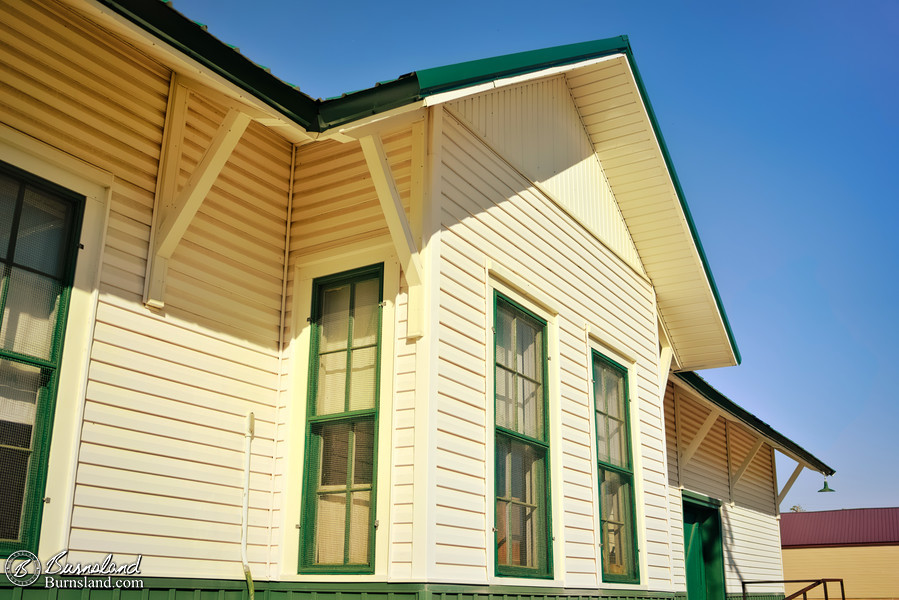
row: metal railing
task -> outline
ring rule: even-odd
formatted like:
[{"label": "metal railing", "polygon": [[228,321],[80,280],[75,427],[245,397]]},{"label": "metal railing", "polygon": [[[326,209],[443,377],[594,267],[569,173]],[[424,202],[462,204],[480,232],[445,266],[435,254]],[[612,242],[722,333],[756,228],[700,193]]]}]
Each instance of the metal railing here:
[{"label": "metal railing", "polygon": [[758,581],[745,581],[741,582],[743,600],[747,600],[747,585],[778,584],[785,584],[794,583],[799,584],[803,583],[808,584],[800,590],[785,597],[784,600],[793,600],[797,598],[801,595],[804,600],[808,600],[808,592],[819,586],[822,586],[825,600],[830,600],[828,590],[827,583],[839,582],[840,586],[840,596],[842,600],[846,599],[843,579],[827,578],[813,580],[780,580]]}]

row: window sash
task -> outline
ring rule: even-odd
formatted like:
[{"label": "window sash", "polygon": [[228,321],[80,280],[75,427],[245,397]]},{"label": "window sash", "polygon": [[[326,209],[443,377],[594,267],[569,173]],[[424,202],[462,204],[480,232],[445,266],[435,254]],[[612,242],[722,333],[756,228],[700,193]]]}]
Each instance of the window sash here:
[{"label": "window sash", "polygon": [[[626,368],[593,350],[593,395],[597,444],[596,455],[598,470],[598,486],[600,514],[601,566],[603,582],[639,583],[636,525],[636,507],[629,419],[629,394]],[[618,377],[615,396],[618,403],[613,414],[606,397],[598,398],[607,388],[603,384],[609,374]],[[604,495],[608,474],[619,481],[612,500],[616,507],[614,519],[604,509],[609,503]],[[609,425],[612,420],[620,425],[619,462],[613,462],[612,444]],[[621,500],[620,493],[626,493],[628,498]],[[605,453],[601,450],[605,443]]]},{"label": "window sash", "polygon": [[[547,339],[546,321],[496,292],[494,299],[494,406],[495,428],[495,562],[497,575],[542,578],[552,577],[549,452],[547,402]],[[523,398],[540,403],[529,407],[522,406]],[[523,346],[519,337],[522,332],[527,336]],[[516,469],[516,452],[520,454]],[[528,395],[526,385],[532,386]]]},{"label": "window sash", "polygon": [[[1,162],[0,177],[3,184],[0,230],[4,246],[0,252],[0,382],[3,398],[0,402],[0,449],[6,460],[21,463],[18,476],[7,469],[0,484],[0,510],[4,521],[0,526],[0,558],[18,549],[35,550],[40,531],[47,464],[70,293],[75,267],[78,237],[84,205],[84,197]],[[26,313],[20,309],[42,307],[39,290],[31,287],[38,279],[50,283],[52,292],[42,298],[46,312],[30,310]],[[34,380],[32,388],[21,376]]]},{"label": "window sash", "polygon": [[[374,565],[375,513],[378,429],[378,393],[380,378],[381,331],[383,291],[383,264],[318,279],[313,284],[311,324],[312,328],[307,409],[306,460],[299,570],[305,572],[372,573]],[[325,470],[324,455],[333,456],[340,446],[323,450],[325,430],[348,427],[344,481],[323,481]],[[348,286],[344,326],[333,312],[326,314],[325,293],[338,290],[342,286]],[[370,424],[366,445],[369,474],[366,481],[357,481],[361,445],[357,445],[358,427]],[[334,357],[339,375],[326,384],[337,381],[343,388],[322,389],[322,357]],[[357,302],[358,291],[366,285],[367,303]],[[356,355],[367,352],[366,363],[360,368],[355,361]],[[354,396],[354,386],[363,377],[363,394]],[[373,295],[373,281],[377,286],[377,295]],[[321,528],[327,525],[330,529],[324,534]]]}]

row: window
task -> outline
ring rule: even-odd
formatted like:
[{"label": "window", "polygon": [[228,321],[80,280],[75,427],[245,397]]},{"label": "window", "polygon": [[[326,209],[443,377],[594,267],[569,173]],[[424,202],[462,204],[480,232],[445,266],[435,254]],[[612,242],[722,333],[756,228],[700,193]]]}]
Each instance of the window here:
[{"label": "window", "polygon": [[62,344],[84,198],[0,162],[0,314],[0,465],[0,554],[6,555],[17,549],[36,549],[46,480],[46,468],[62,351]]},{"label": "window", "polygon": [[594,352],[593,357],[593,391],[595,406],[597,441],[597,453],[600,494],[600,519],[602,550],[602,564],[603,582],[638,582],[634,521],[634,509],[633,472],[629,434],[627,372],[624,367]]},{"label": "window", "polygon": [[546,322],[498,293],[495,298],[495,418],[496,495],[495,518],[497,575],[551,577],[549,500],[548,441],[547,413]]},{"label": "window", "polygon": [[312,332],[307,421],[306,475],[300,565],[302,570],[369,573],[373,571],[376,454],[383,271],[382,264],[317,280],[313,283]]}]

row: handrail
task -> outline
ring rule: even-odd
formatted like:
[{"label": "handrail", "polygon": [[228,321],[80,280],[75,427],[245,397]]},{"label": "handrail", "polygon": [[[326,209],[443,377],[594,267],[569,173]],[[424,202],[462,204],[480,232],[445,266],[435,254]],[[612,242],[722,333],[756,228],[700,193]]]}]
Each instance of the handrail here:
[{"label": "handrail", "polygon": [[754,581],[741,581],[743,600],[748,600],[747,595],[747,585],[775,584],[798,583],[804,583],[811,584],[784,598],[784,600],[792,600],[801,595],[804,600],[808,600],[808,592],[817,587],[822,586],[825,600],[829,600],[827,583],[840,582],[841,600],[846,600],[843,579],[831,578],[821,578],[823,579],[809,580],[800,579],[798,580],[776,580]]}]

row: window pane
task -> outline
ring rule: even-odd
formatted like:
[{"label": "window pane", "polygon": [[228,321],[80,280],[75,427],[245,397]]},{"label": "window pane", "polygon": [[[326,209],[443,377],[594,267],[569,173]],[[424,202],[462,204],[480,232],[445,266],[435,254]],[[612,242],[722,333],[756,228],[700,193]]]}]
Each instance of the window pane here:
[{"label": "window pane", "polygon": [[70,208],[69,203],[31,187],[26,187],[21,218],[18,229],[14,260],[16,264],[32,268],[57,278],[62,278],[64,268],[63,259],[63,250],[65,245]]},{"label": "window pane", "polygon": [[498,302],[496,310],[495,334],[496,362],[514,371],[515,367],[513,341],[513,334],[514,320],[509,308]]},{"label": "window pane", "polygon": [[516,345],[518,372],[531,379],[542,381],[543,363],[543,353],[541,329],[529,320],[519,315],[516,321]]},{"label": "window pane", "polygon": [[344,412],[346,403],[346,366],[347,356],[346,352],[338,352],[319,356],[318,388],[315,406],[315,414],[322,415]]},{"label": "window pane", "polygon": [[347,348],[349,320],[350,290],[349,284],[337,287],[323,289],[322,298],[322,314],[320,320],[320,337],[319,352],[328,352]]},{"label": "window pane", "polygon": [[51,278],[13,267],[8,281],[3,284],[9,286],[0,332],[0,345],[3,349],[42,359],[50,359],[54,330],[57,325],[57,314],[62,288],[59,282]]},{"label": "window pane", "polygon": [[543,457],[545,453],[543,449],[498,435],[496,442],[497,505],[496,525],[499,565],[537,568],[543,560],[546,532],[542,517],[545,513],[545,500],[543,495],[545,470]]},{"label": "window pane", "polygon": [[543,392],[543,387],[520,376],[518,380],[518,390],[519,394],[518,401],[518,431],[531,437],[542,440],[544,436],[543,431],[543,407],[544,403]]},{"label": "window pane", "polygon": [[343,493],[319,495],[318,500],[315,531],[316,535],[314,562],[318,564],[343,564],[346,538],[346,503],[347,495]]},{"label": "window pane", "polygon": [[0,463],[3,467],[0,471],[0,540],[7,540],[18,541],[20,533],[20,528],[29,461],[31,455],[31,451],[14,448],[0,448]]},{"label": "window pane", "polygon": [[617,466],[627,466],[627,461],[626,435],[623,422],[611,418],[608,419],[609,433],[609,448],[610,454],[608,458],[608,462]]},{"label": "window pane", "polygon": [[515,376],[509,371],[503,368],[496,368],[496,409],[496,425],[516,430],[515,413],[517,409],[515,399]]},{"label": "window pane", "polygon": [[11,234],[12,223],[18,198],[18,194],[21,186],[19,182],[0,173],[0,259],[5,259],[7,258]]},{"label": "window pane", "polygon": [[631,477],[601,469],[601,521],[603,541],[602,552],[603,572],[610,575],[635,576],[633,536],[633,528],[631,520]]},{"label": "window pane", "polygon": [[623,386],[624,378],[610,369],[606,368],[604,375],[607,412],[611,417],[621,418],[622,414]]},{"label": "window pane", "polygon": [[345,488],[348,482],[348,458],[350,426],[346,424],[324,424],[318,427],[320,442],[320,487],[339,486]]},{"label": "window pane", "polygon": [[362,491],[352,493],[349,539],[349,564],[367,564],[369,559],[369,543],[371,508],[371,491]]},{"label": "window pane", "polygon": [[609,450],[608,423],[608,419],[604,414],[597,412],[596,415],[597,442],[597,449],[599,461],[609,462],[610,455]]},{"label": "window pane", "polygon": [[349,411],[374,408],[376,399],[377,359],[377,347],[371,347],[352,351],[352,370],[350,382]]},{"label": "window pane", "polygon": [[38,397],[44,379],[39,368],[0,359],[0,445],[7,447],[0,449],[0,540],[18,540],[24,500],[29,462],[31,457],[32,437]]},{"label": "window pane", "polygon": [[[27,448],[31,446],[30,428],[35,424],[36,408],[39,393],[44,383],[40,368],[33,366],[5,360],[0,360],[0,427],[9,427],[8,432],[0,433],[0,444]],[[19,429],[15,429],[12,425],[23,425],[28,427],[27,436]]]},{"label": "window pane", "polygon": [[373,481],[374,445],[374,421],[357,422],[354,426],[354,445],[355,449],[354,462],[354,470],[353,481],[354,485],[370,485]]},{"label": "window pane", "polygon": [[355,289],[353,331],[353,346],[356,347],[376,344],[378,335],[380,308],[379,304],[380,288],[380,280],[375,278],[357,283]]}]

